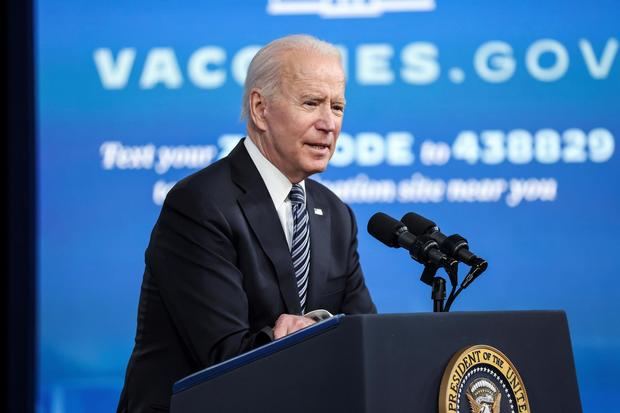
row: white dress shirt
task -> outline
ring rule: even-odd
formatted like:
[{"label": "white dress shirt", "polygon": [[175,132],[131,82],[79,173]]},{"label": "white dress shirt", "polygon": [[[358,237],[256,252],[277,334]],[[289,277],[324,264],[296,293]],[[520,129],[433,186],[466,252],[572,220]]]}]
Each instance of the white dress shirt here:
[{"label": "white dress shirt", "polygon": [[[290,250],[291,248],[293,233],[293,224],[292,205],[289,198],[289,194],[292,188],[292,184],[284,174],[278,169],[262,154],[258,148],[250,138],[246,137],[244,144],[251,158],[263,180],[266,186],[278,215]],[[305,181],[301,181],[300,184],[305,191]]]}]

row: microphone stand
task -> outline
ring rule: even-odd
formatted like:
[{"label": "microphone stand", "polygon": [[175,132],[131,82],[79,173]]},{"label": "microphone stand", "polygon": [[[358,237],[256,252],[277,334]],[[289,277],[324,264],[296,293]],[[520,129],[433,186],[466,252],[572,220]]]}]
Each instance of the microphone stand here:
[{"label": "microphone stand", "polygon": [[444,308],[444,301],[446,297],[446,282],[444,278],[435,276],[439,267],[431,264],[426,264],[419,280],[432,287],[431,298],[433,301],[433,312],[443,312],[448,310]]},{"label": "microphone stand", "polygon": [[431,297],[433,300],[433,312],[444,312],[444,302],[446,295],[445,279],[441,277],[434,277],[432,285],[432,292]]}]

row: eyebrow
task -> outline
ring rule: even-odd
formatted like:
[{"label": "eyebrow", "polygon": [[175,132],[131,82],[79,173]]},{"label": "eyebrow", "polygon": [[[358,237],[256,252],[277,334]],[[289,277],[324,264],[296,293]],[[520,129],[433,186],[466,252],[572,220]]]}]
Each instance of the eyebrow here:
[{"label": "eyebrow", "polygon": [[[302,100],[309,99],[314,100],[323,101],[327,100],[327,96],[319,94],[308,93],[301,96]],[[337,103],[346,104],[346,100],[343,95],[343,97],[334,99],[334,102]]]}]

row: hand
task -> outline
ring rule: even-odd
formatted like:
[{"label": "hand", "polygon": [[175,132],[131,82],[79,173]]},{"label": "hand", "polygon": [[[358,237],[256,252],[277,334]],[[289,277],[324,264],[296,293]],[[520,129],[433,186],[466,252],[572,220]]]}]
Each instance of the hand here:
[{"label": "hand", "polygon": [[311,325],[316,322],[312,319],[301,316],[286,314],[282,314],[276,321],[273,331],[274,339],[278,339],[299,330]]}]

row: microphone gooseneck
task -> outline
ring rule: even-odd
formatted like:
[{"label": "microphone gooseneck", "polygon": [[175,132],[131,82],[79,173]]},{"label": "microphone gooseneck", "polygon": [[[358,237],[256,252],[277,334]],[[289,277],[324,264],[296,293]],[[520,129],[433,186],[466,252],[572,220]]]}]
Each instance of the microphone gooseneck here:
[{"label": "microphone gooseneck", "polygon": [[[434,302],[434,312],[447,312],[456,298],[462,290],[466,288],[481,274],[487,269],[488,265],[487,261],[471,252],[467,240],[458,234],[447,236],[441,232],[438,226],[432,221],[418,214],[411,212],[404,215],[400,221],[382,212],[377,212],[369,219],[367,227],[368,233],[388,247],[406,249],[413,260],[425,265],[420,280],[432,287],[432,298]],[[444,307],[445,291],[445,279],[435,276],[438,268],[444,268],[450,279],[452,289]],[[470,270],[458,287],[458,261],[470,266]]]}]

